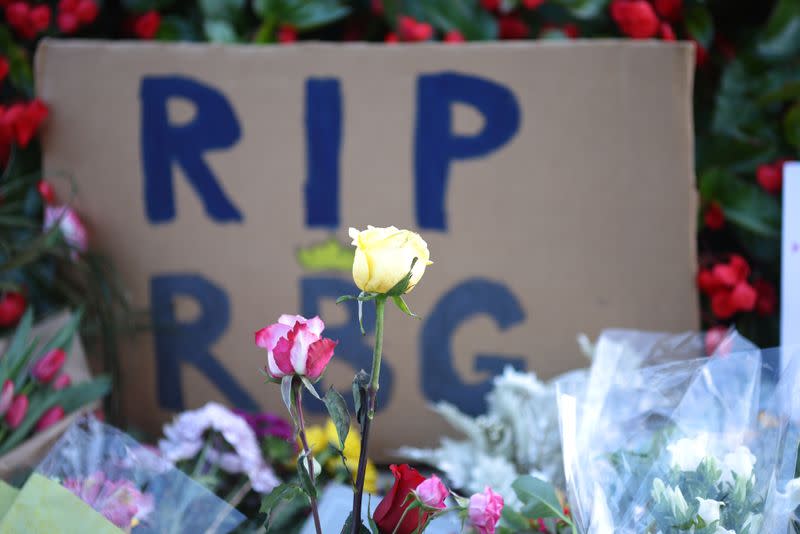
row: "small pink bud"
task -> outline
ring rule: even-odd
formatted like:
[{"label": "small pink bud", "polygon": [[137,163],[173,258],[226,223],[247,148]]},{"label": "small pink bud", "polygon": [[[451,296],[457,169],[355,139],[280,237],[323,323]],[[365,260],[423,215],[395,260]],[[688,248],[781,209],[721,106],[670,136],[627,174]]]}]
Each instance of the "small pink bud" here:
[{"label": "small pink bud", "polygon": [[22,394],[15,397],[14,398],[8,410],[5,415],[5,420],[8,426],[13,430],[19,426],[25,417],[28,408],[29,402],[27,395]]},{"label": "small pink bud", "polygon": [[66,373],[61,373],[53,382],[51,387],[55,390],[59,390],[67,388],[71,385],[71,377]]},{"label": "small pink bud", "polygon": [[10,379],[6,379],[0,391],[0,416],[4,415],[9,409],[12,403],[14,394],[14,384]]},{"label": "small pink bud", "polygon": [[34,429],[38,432],[42,431],[53,425],[63,419],[65,415],[64,409],[60,406],[54,406],[47,410],[37,422]]},{"label": "small pink bud", "polygon": [[63,366],[66,359],[66,354],[64,350],[60,349],[53,349],[35,363],[31,370],[31,374],[35,379],[41,383],[49,383],[56,376]]},{"label": "small pink bud", "polygon": [[416,489],[416,493],[420,501],[426,506],[432,508],[442,509],[446,508],[445,501],[449,493],[446,487],[436,475],[433,475],[418,485]]}]

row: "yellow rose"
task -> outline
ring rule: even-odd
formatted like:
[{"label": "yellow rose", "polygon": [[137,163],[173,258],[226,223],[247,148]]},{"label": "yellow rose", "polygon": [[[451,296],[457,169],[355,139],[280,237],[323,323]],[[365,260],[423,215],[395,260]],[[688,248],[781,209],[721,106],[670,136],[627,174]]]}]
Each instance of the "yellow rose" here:
[{"label": "yellow rose", "polygon": [[406,230],[400,230],[393,226],[386,228],[379,228],[368,226],[368,230],[360,231],[354,228],[349,228],[349,235],[353,239],[352,244],[356,246],[355,256],[353,264],[353,277],[356,284],[363,292],[386,293],[409,273],[413,259],[417,258],[406,293],[411,291],[423,276],[426,266],[431,264],[429,251],[426,243],[419,234]]}]

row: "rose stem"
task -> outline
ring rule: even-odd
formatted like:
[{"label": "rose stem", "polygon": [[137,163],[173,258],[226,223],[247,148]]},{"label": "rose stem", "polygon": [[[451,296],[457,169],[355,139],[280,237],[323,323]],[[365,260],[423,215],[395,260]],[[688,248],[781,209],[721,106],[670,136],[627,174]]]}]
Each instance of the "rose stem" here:
[{"label": "rose stem", "polygon": [[[313,459],[306,437],[304,416],[302,406],[302,383],[296,379],[295,397],[298,420],[298,432],[303,448],[307,460],[308,470],[312,486],[315,487],[314,484],[315,477]],[[317,505],[316,496],[309,495],[313,517],[317,534],[322,534],[321,525]]]},{"label": "rose stem", "polygon": [[384,314],[386,299],[386,295],[380,295],[375,299],[376,307],[376,320],[375,341],[372,366],[368,391],[368,405],[367,416],[364,421],[361,434],[361,444],[354,497],[352,523],[352,534],[359,534],[361,522],[361,510],[369,441],[369,433],[376,406],[376,399],[379,383],[383,340]]}]

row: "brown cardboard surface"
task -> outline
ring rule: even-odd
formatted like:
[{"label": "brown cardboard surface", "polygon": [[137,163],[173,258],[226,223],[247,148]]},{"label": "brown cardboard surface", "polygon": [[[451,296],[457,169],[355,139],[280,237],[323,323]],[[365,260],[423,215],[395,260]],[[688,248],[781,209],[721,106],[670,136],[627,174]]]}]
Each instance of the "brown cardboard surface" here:
[{"label": "brown cardboard surface", "polygon": [[[42,432],[37,433],[6,454],[0,456],[0,479],[7,480],[16,472],[34,468],[77,417],[96,408],[98,403],[93,404],[70,414],[61,421],[51,426]],[[64,371],[70,375],[74,383],[80,383],[89,380],[91,376],[82,344],[78,335],[76,335],[68,352],[68,358],[64,366]],[[70,319],[71,315],[67,312],[61,312],[34,326],[30,335],[46,341],[57,333]],[[4,354],[8,340],[3,338],[0,342],[0,354]]]},{"label": "brown cardboard surface", "polygon": [[[624,41],[557,42],[453,46],[309,45],[282,47],[145,44],[46,40],[37,53],[37,91],[53,110],[43,137],[46,173],[68,172],[78,184],[77,206],[90,224],[92,243],[111,256],[138,307],[152,307],[158,276],[197,275],[222,290],[223,297],[204,308],[190,297],[174,299],[176,320],[190,323],[209,310],[228,311],[226,324],[207,324],[200,332],[221,327],[207,351],[260,408],[283,413],[278,386],[266,385],[257,370],[265,365],[265,354],[253,345],[253,332],[284,313],[320,312],[336,338],[344,336],[326,380],[348,397],[356,353],[369,366],[354,327],[336,332],[353,309],[309,296],[315,279],[336,279],[357,291],[346,271],[300,265],[298,252],[333,237],[348,245],[347,226],[392,225],[418,230],[428,242],[434,263],[407,301],[421,322],[388,310],[385,345],[384,391],[392,396],[379,409],[373,449],[379,457],[398,446],[432,444],[446,429],[425,407],[436,399],[476,405],[498,365],[488,372],[477,355],[490,354],[522,358],[528,368],[546,378],[584,364],[574,340],[579,331],[593,336],[607,326],[680,331],[698,326],[693,277],[695,265],[692,125],[691,121],[692,51],[690,45]],[[172,163],[175,215],[170,221],[152,222],[146,213],[142,156],[142,79],[178,75],[214,88],[229,100],[242,133],[232,146],[203,152],[203,159],[243,219],[239,222],[212,220],[182,166]],[[451,162],[445,197],[446,230],[425,228],[416,214],[415,137],[429,126],[429,114],[420,112],[419,79],[445,73],[478,78],[509,88],[519,106],[519,129],[505,144],[483,156]],[[338,78],[343,100],[338,223],[329,229],[306,225],[307,137],[306,80]],[[132,422],[154,431],[170,414],[158,402],[182,389],[182,406],[195,408],[210,399],[226,401],[219,369],[182,362],[177,373],[158,379],[153,332],[126,346],[124,403]],[[476,136],[489,122],[472,105],[460,103],[450,105],[452,135]],[[169,102],[169,124],[191,124],[200,112],[183,99]],[[167,369],[177,339],[162,331],[161,369]]]}]

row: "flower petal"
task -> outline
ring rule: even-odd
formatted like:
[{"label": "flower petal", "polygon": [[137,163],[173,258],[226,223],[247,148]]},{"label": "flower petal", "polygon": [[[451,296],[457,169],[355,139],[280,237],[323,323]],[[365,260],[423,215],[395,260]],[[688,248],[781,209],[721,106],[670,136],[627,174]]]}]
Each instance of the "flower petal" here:
[{"label": "flower petal", "polygon": [[269,351],[274,351],[279,339],[286,336],[291,329],[291,327],[279,323],[277,324],[273,324],[259,330],[255,334],[255,341],[256,345]]},{"label": "flower petal", "polygon": [[323,373],[334,353],[334,350],[338,342],[332,340],[327,338],[322,338],[310,345],[308,351],[308,356],[306,364],[306,375],[309,379],[314,380],[318,379]]}]

